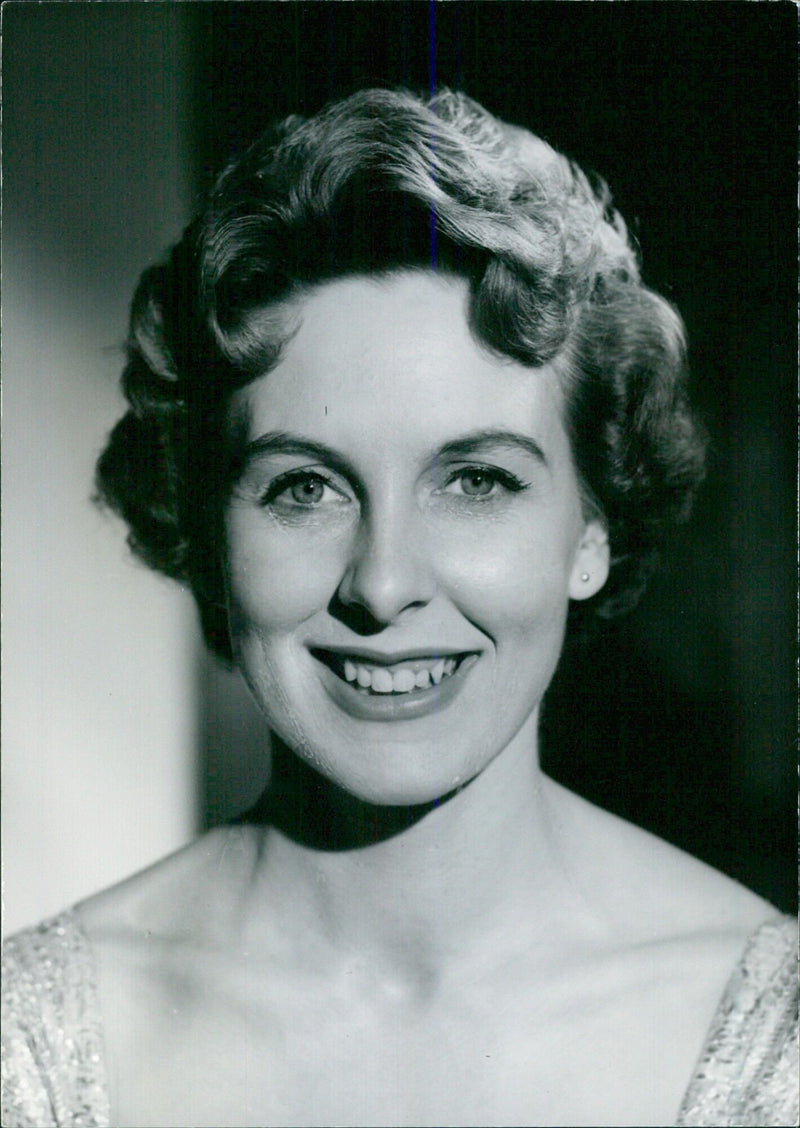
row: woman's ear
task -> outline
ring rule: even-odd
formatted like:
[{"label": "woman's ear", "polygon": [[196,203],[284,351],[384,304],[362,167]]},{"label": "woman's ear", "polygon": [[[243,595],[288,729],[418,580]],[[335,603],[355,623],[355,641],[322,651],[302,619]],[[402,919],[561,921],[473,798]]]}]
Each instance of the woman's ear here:
[{"label": "woman's ear", "polygon": [[607,529],[601,521],[595,519],[587,523],[577,548],[570,577],[568,592],[571,599],[584,600],[594,596],[604,585],[608,577],[610,568],[610,549]]}]

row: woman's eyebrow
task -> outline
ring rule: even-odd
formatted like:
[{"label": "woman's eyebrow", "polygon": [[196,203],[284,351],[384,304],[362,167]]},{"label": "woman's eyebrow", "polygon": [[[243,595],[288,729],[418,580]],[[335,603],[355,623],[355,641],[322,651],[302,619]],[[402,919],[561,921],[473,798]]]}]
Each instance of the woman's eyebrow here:
[{"label": "woman's eyebrow", "polygon": [[[265,433],[247,442],[236,461],[235,476],[240,477],[251,463],[260,457],[272,455],[291,455],[310,458],[323,463],[352,479],[356,476],[354,467],[344,456],[329,446],[301,435],[276,431]],[[523,452],[532,457],[544,466],[548,466],[548,460],[539,444],[529,436],[509,430],[489,428],[474,431],[447,442],[436,452],[436,459],[449,458],[486,453],[488,449],[504,448]]]},{"label": "woman's eyebrow", "polygon": [[548,460],[539,444],[527,435],[507,430],[489,428],[471,432],[447,443],[439,450],[437,457],[450,457],[486,453],[488,449],[504,448],[523,452],[531,456],[544,466],[548,466]]},{"label": "woman's eyebrow", "polygon": [[265,433],[247,442],[236,461],[237,476],[241,476],[252,462],[260,457],[272,455],[291,455],[309,458],[325,464],[334,470],[350,478],[356,477],[354,469],[347,459],[338,452],[324,444],[301,435],[277,431]]}]

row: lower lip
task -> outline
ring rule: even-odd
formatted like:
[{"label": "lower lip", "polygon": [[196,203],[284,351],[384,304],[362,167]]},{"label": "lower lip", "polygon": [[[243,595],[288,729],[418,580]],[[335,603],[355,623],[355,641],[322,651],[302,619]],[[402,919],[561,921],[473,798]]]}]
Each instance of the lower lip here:
[{"label": "lower lip", "polygon": [[337,676],[326,664],[315,658],[320,669],[323,683],[327,691],[337,705],[355,719],[382,722],[414,720],[435,713],[452,703],[463,688],[466,679],[478,660],[478,655],[470,655],[461,662],[457,670],[451,675],[444,678],[438,686],[410,691],[404,694],[367,694]]}]

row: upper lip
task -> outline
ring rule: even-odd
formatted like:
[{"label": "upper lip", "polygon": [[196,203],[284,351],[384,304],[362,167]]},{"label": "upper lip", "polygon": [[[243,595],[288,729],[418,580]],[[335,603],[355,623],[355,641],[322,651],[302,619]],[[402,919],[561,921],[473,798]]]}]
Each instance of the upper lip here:
[{"label": "upper lip", "polygon": [[389,666],[408,661],[454,657],[477,652],[477,648],[457,648],[432,646],[392,652],[383,652],[367,648],[334,646],[309,646],[312,652],[333,655],[343,659],[348,658],[355,661],[378,666]]}]

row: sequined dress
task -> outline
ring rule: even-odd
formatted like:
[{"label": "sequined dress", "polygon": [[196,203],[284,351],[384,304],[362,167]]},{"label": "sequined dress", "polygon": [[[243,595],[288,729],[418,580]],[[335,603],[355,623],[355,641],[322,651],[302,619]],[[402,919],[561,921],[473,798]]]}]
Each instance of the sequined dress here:
[{"label": "sequined dress", "polygon": [[[3,949],[3,1078],[2,1125],[6,1128],[108,1128],[111,1124],[98,993],[90,946],[72,910],[9,939]],[[789,918],[766,922],[753,934],[728,983],[681,1107],[676,1126],[792,1126],[798,1124],[798,994],[796,926]]]}]

